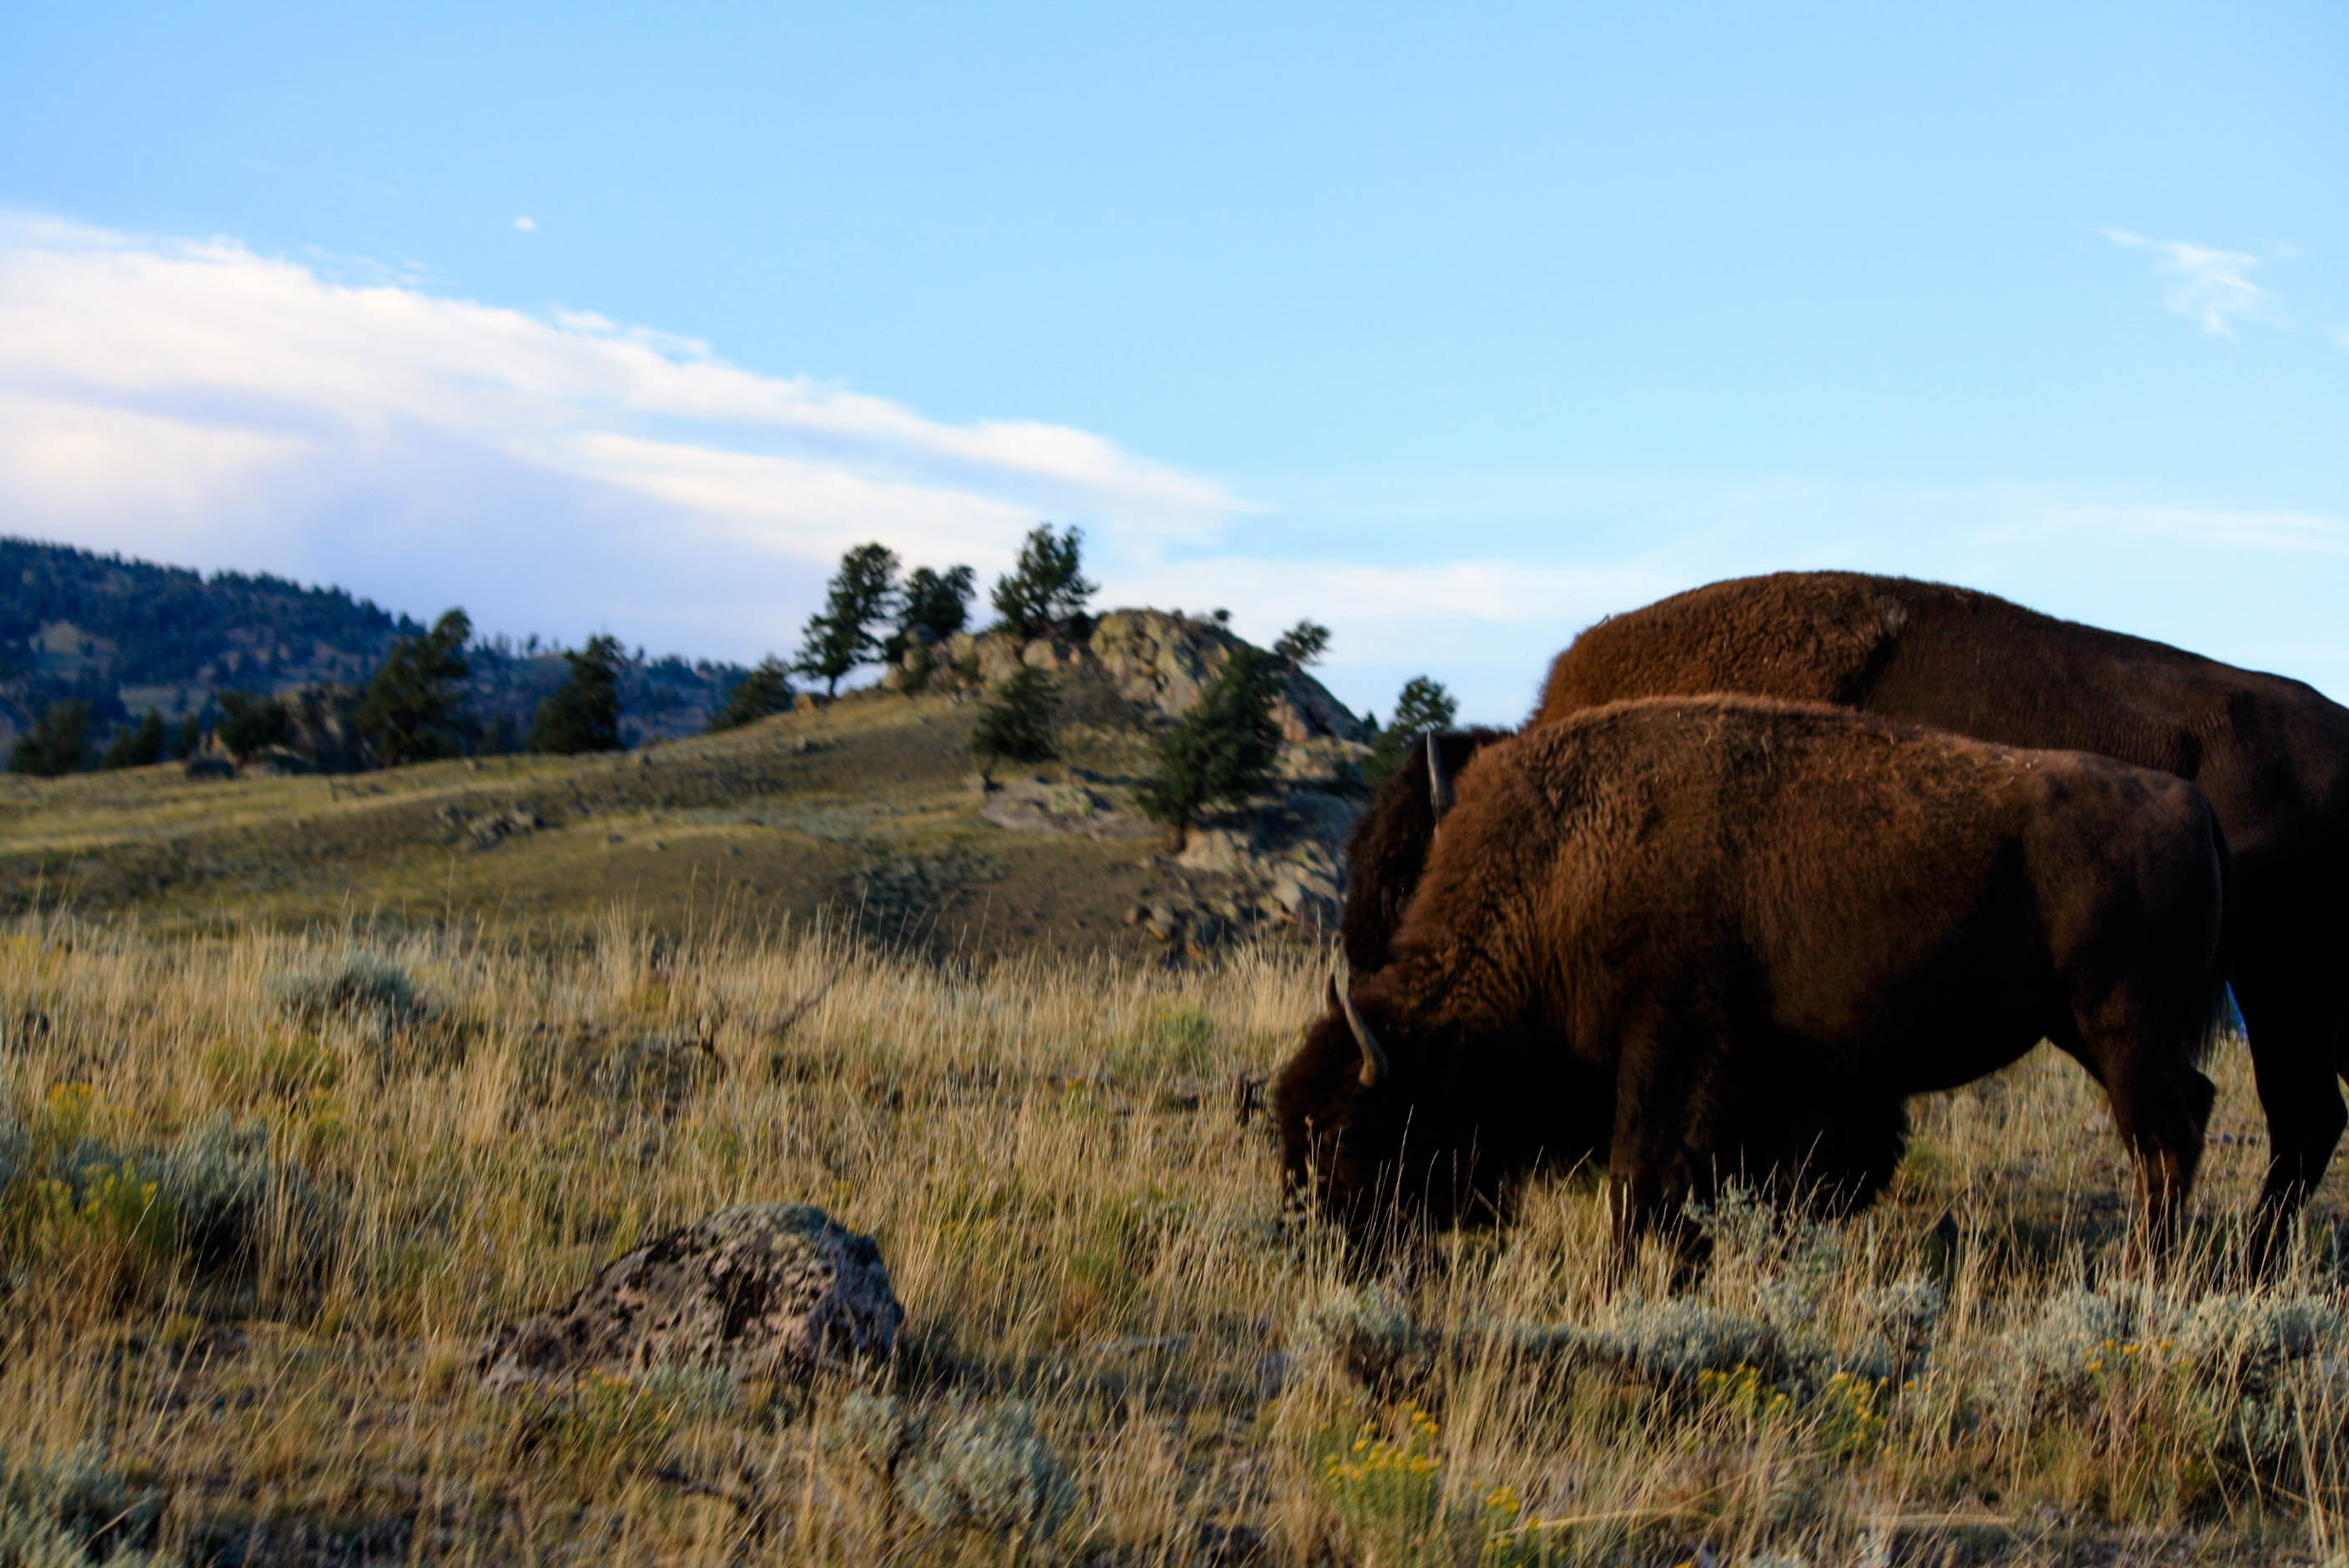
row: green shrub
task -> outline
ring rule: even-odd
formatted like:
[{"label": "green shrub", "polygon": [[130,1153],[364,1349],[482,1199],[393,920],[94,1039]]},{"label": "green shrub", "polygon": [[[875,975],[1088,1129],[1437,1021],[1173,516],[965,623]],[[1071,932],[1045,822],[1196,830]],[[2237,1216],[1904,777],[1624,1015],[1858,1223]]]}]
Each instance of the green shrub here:
[{"label": "green shrub", "polygon": [[1024,666],[1002,685],[982,708],[973,732],[971,749],[983,761],[999,758],[1021,763],[1044,762],[1058,754],[1054,728],[1059,699],[1050,678],[1042,669]]},{"label": "green shrub", "polygon": [[239,1120],[222,1112],[186,1130],[160,1157],[147,1167],[173,1221],[177,1247],[189,1264],[204,1274],[244,1274],[257,1262],[268,1236],[273,1205],[281,1204],[290,1258],[305,1271],[320,1267],[332,1243],[334,1202],[299,1167],[273,1154],[270,1128],[259,1119]]},{"label": "green shrub", "polygon": [[321,956],[275,979],[273,984],[282,1008],[294,1019],[314,1026],[336,1020],[371,1029],[379,1038],[425,1021],[434,1011],[429,1000],[400,965],[377,951],[348,946]]},{"label": "green shrub", "polygon": [[1074,1505],[1077,1491],[1062,1462],[1040,1435],[1033,1408],[1024,1403],[1007,1401],[954,1417],[903,1472],[898,1489],[908,1511],[934,1528],[969,1530],[1004,1541],[1033,1543],[1053,1535]]},{"label": "green shrub", "polygon": [[1327,1361],[1362,1385],[1375,1388],[1387,1386],[1413,1369],[1423,1367],[1433,1353],[1433,1336],[1421,1331],[1403,1298],[1389,1285],[1377,1284],[1340,1289],[1319,1308],[1300,1313],[1289,1334],[1290,1348],[1300,1359]]},{"label": "green shrub", "polygon": [[1184,1006],[1154,1010],[1137,1031],[1114,1047],[1110,1057],[1112,1070],[1126,1076],[1160,1076],[1174,1074],[1202,1077],[1213,1067],[1214,1022],[1197,1008]]},{"label": "green shrub", "polygon": [[684,1414],[677,1399],[639,1379],[598,1370],[562,1393],[540,1393],[526,1397],[520,1405],[519,1449],[583,1480],[598,1481],[648,1470],[660,1463]]},{"label": "green shrub", "polygon": [[884,1487],[894,1486],[899,1466],[926,1436],[926,1425],[895,1396],[854,1390],[844,1398],[834,1418],[823,1428],[819,1439],[827,1449],[866,1467]]},{"label": "green shrub", "polygon": [[147,1269],[183,1265],[201,1276],[249,1278],[280,1223],[289,1260],[305,1273],[322,1268],[333,1246],[336,1204],[298,1165],[275,1156],[266,1123],[216,1115],[188,1129],[163,1148],[118,1148],[88,1131],[93,1102],[85,1086],[65,1085],[53,1091],[44,1115],[30,1128],[13,1118],[0,1118],[0,1241],[30,1263],[98,1259],[116,1282],[134,1281]]},{"label": "green shrub", "polygon": [[136,1485],[86,1449],[56,1460],[12,1464],[10,1454],[0,1450],[0,1568],[89,1568],[94,1563],[114,1568],[160,1568],[166,1559],[150,1553],[162,1504],[158,1493]]},{"label": "green shrub", "polygon": [[1319,1432],[1312,1445],[1313,1469],[1336,1513],[1368,1560],[1383,1563],[1415,1564],[1452,1560],[1454,1555],[1444,1523],[1443,1469],[1436,1453],[1437,1422],[1415,1403],[1402,1406],[1403,1431],[1390,1438],[1373,1422],[1334,1423]]}]

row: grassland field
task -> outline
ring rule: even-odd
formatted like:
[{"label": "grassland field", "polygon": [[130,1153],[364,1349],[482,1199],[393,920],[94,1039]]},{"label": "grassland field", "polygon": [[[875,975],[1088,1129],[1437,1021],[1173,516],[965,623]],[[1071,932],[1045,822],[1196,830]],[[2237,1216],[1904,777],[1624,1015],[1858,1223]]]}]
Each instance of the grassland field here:
[{"label": "grassland field", "polygon": [[[1327,1233],[1282,1210],[1266,1129],[1234,1116],[1229,1081],[1276,1065],[1315,1007],[1328,954],[1278,934],[1179,968],[1119,919],[1122,905],[1175,875],[1151,842],[1012,837],[976,819],[957,707],[891,698],[616,759],[461,761],[368,777],[194,783],[163,770],[0,786],[0,852],[14,908],[0,941],[0,1563],[832,1563],[1887,1565],[2349,1563],[2349,1374],[2340,1177],[2323,1190],[2287,1270],[2253,1283],[2231,1267],[2266,1153],[2240,1044],[2221,1050],[2213,1138],[2187,1255],[2153,1277],[2128,1254],[2127,1171],[2096,1089],[2046,1050],[1985,1083],[1916,1102],[1914,1145],[1888,1198],[1857,1220],[1815,1226],[1730,1201],[1711,1216],[1715,1265],[1678,1295],[1660,1257],[1611,1297],[1599,1288],[1604,1204],[1587,1175],[1537,1184],[1510,1225],[1445,1235],[1404,1281],[1350,1280]],[[876,1238],[909,1319],[890,1365],[771,1387],[683,1367],[534,1394],[485,1392],[474,1363],[496,1326],[556,1303],[637,1242],[736,1201],[808,1201]],[[905,1487],[899,1448],[1000,1505],[942,1520]],[[481,824],[512,811],[547,824],[476,846]]]}]

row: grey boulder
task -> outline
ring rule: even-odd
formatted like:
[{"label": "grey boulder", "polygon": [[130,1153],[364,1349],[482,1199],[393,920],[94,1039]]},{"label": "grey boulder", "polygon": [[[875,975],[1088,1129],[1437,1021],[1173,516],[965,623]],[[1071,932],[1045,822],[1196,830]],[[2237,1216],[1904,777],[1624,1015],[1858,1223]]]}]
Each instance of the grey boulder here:
[{"label": "grey boulder", "polygon": [[905,1318],[873,1238],[848,1230],[811,1204],[731,1205],[621,1256],[563,1306],[499,1331],[479,1359],[483,1381],[491,1388],[567,1383],[596,1371],[633,1372],[661,1365],[714,1364],[744,1377],[796,1378],[820,1369],[887,1357]]}]

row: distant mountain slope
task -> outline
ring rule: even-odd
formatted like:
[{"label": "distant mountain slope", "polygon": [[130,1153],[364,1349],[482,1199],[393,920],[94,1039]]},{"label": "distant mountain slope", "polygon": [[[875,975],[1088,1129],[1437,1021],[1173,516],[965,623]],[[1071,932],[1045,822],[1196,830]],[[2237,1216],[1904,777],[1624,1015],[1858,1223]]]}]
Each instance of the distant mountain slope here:
[{"label": "distant mountain slope", "polygon": [[[266,574],[198,572],[17,538],[0,538],[0,744],[5,744],[53,702],[75,697],[90,703],[99,736],[154,707],[171,719],[205,710],[221,689],[277,692],[329,683],[362,685],[395,637],[419,634],[424,625],[337,588],[311,587]],[[647,661],[639,654],[623,672],[624,730],[631,741],[697,731],[742,672],[740,665],[672,656]],[[504,637],[489,637],[467,649],[476,710],[486,725],[502,717],[522,733],[537,701],[565,678],[558,652],[518,649]]]}]

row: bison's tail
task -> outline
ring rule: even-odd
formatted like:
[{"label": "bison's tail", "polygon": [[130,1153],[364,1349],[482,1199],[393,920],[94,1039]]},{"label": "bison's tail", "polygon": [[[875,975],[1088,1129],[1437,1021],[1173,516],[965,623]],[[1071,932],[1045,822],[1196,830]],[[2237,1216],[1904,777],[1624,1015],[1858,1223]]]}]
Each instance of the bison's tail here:
[{"label": "bison's tail", "polygon": [[2240,935],[2234,858],[2214,809],[2205,796],[2201,799],[2209,841],[2215,856],[2219,913],[2205,994],[2199,1006],[2195,1032],[2189,1047],[2192,1066],[2202,1068],[2223,1042],[2240,1030],[2240,1015],[2226,980],[2232,968],[2231,956]]}]

